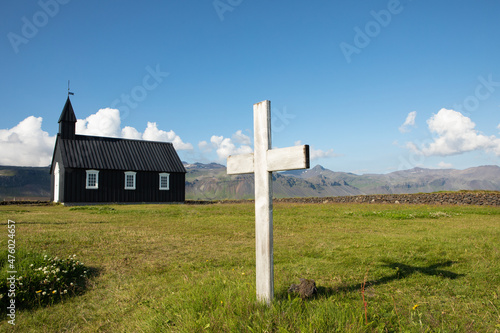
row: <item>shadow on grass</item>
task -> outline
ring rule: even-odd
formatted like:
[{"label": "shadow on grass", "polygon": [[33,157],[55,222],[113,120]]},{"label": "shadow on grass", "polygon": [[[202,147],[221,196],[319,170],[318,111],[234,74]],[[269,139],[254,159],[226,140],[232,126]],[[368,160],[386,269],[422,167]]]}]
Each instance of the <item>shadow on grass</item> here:
[{"label": "shadow on grass", "polygon": [[[396,271],[394,274],[374,280],[370,280],[352,285],[347,285],[335,287],[329,287],[317,286],[317,294],[312,298],[328,297],[340,293],[359,291],[363,288],[390,283],[395,280],[404,279],[416,273],[419,273],[430,276],[437,276],[453,280],[464,276],[464,274],[459,274],[449,271],[441,269],[447,267],[449,267],[455,263],[454,261],[447,261],[435,264],[424,267],[412,266],[405,264],[393,262],[387,262],[381,267],[386,267],[394,269]],[[279,291],[276,296],[279,299],[287,299],[289,294],[287,289]]]}]

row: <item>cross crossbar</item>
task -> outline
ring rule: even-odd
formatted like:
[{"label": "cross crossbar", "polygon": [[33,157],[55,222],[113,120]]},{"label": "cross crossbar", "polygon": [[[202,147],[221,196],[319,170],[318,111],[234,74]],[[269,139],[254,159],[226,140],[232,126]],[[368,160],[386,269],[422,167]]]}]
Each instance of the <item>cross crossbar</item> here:
[{"label": "cross crossbar", "polygon": [[[309,162],[309,145],[301,145],[292,147],[273,149],[267,151],[267,171],[270,172],[291,170],[300,169],[307,169],[310,167]],[[247,174],[254,173],[254,153],[249,154],[233,155],[228,157],[227,164],[227,174]]]}]

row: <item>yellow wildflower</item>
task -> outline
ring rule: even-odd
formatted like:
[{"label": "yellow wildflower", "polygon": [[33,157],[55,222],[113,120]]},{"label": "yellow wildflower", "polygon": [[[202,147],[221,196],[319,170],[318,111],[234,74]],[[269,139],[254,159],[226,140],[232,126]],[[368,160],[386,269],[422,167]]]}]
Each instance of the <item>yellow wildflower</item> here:
[{"label": "yellow wildflower", "polygon": [[413,306],[413,310],[417,310],[415,309],[420,305],[416,304]]}]

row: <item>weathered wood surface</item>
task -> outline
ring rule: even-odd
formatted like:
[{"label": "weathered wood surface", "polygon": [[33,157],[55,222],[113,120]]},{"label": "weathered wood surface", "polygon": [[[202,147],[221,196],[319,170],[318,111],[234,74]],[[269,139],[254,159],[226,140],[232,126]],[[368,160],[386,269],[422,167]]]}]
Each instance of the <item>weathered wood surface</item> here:
[{"label": "weathered wood surface", "polygon": [[309,168],[309,149],[307,145],[276,149],[271,149],[271,114],[270,101],[267,100],[254,105],[254,153],[233,156],[229,156],[227,162],[227,174],[239,174],[254,173],[255,183],[255,214],[256,236],[256,289],[257,299],[269,304],[273,300],[274,290],[273,249],[273,239],[272,172],[288,170]]}]

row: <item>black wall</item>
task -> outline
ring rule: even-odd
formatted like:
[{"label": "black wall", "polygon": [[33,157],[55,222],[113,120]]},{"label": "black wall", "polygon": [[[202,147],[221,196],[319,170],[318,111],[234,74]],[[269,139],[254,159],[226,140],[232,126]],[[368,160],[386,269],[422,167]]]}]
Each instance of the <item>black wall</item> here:
[{"label": "black wall", "polygon": [[156,202],[185,202],[185,173],[170,173],[170,182],[169,186],[170,190],[159,190],[159,172],[137,172],[136,177],[136,190],[125,190],[125,171],[107,170],[99,170],[98,189],[86,189],[86,170],[82,169],[72,169],[66,168],[64,174],[64,191],[60,201],[66,203],[102,203],[106,202],[127,203]]}]

